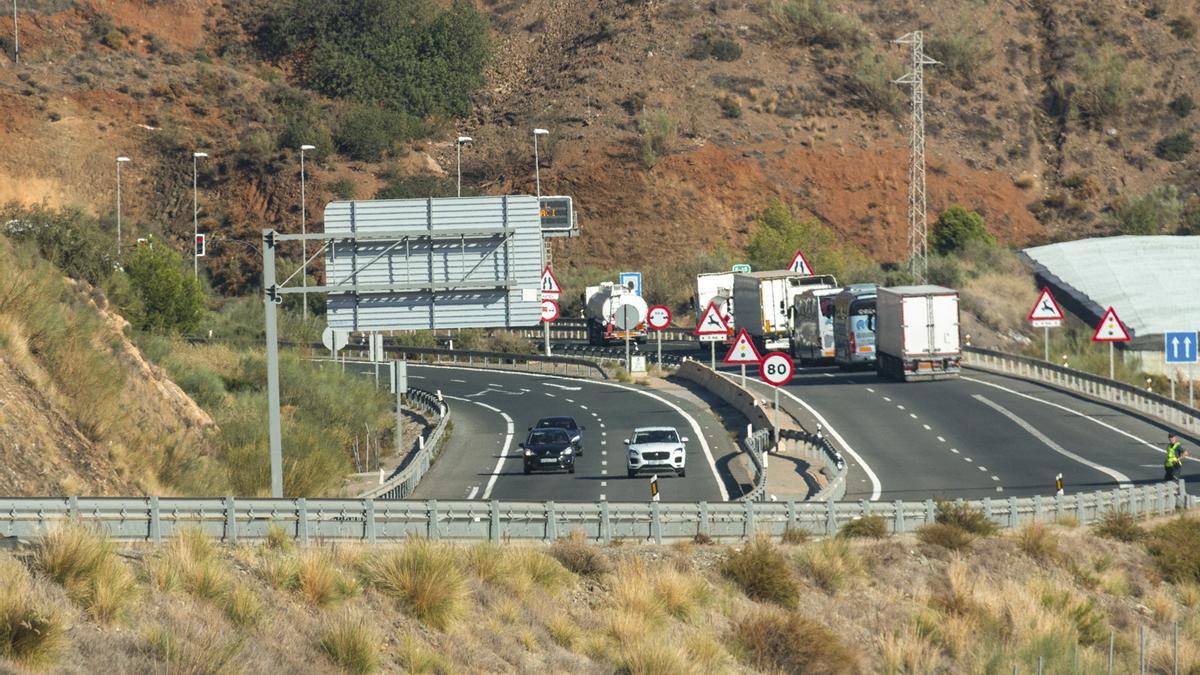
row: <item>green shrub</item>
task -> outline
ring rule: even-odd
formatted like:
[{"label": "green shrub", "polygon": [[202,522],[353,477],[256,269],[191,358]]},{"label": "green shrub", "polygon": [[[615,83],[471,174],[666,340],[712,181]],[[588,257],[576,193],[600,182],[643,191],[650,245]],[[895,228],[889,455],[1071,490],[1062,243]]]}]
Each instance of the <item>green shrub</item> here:
[{"label": "green shrub", "polygon": [[1187,93],[1179,95],[1168,103],[1168,109],[1175,115],[1180,118],[1186,118],[1193,110],[1195,106],[1194,100]]},{"label": "green shrub", "polygon": [[205,310],[205,299],[198,280],[184,271],[183,258],[162,243],[137,247],[125,265],[125,273],[129,278],[131,287],[139,298],[142,309],[141,315],[132,320],[139,329],[157,332],[178,332],[183,333],[194,330],[199,324]]},{"label": "green shrub", "polygon": [[977,213],[955,204],[941,213],[932,228],[932,244],[935,251],[943,255],[963,250],[970,241],[981,241],[991,246],[996,242],[987,229],[981,216]]},{"label": "green shrub", "polygon": [[335,663],[345,671],[357,675],[363,675],[377,671],[380,665],[379,652],[380,636],[374,626],[373,622],[359,612],[348,610],[325,620],[318,646]]},{"label": "green shrub", "polygon": [[869,112],[877,112],[895,115],[901,110],[901,89],[894,82],[900,74],[894,64],[881,53],[864,49],[857,53],[851,64],[851,73],[845,81],[847,92],[857,106]]},{"label": "green shrub", "polygon": [[1190,132],[1181,132],[1161,139],[1154,145],[1154,154],[1160,159],[1167,161],[1182,161],[1193,150],[1194,144]]},{"label": "green shrub", "polygon": [[118,51],[124,48],[127,43],[127,39],[124,33],[118,30],[114,29],[106,32],[101,41],[105,46]]},{"label": "green shrub", "polygon": [[754,608],[733,624],[733,639],[749,665],[761,672],[808,673],[838,674],[859,672],[857,660],[853,652],[845,646],[835,633],[821,623],[793,611],[783,611],[771,608]]},{"label": "green shrub", "polygon": [[874,266],[861,250],[849,243],[815,218],[799,220],[785,204],[775,202],[760,215],[746,250],[750,263],[754,269],[784,269],[790,263],[797,249],[803,250],[816,273],[836,275],[838,279],[853,282],[863,269]]},{"label": "green shrub", "polygon": [[938,546],[954,551],[960,551],[969,548],[975,538],[971,533],[958,526],[944,523],[932,523],[918,528],[917,533],[918,540],[926,544]]},{"label": "green shrub", "polygon": [[1189,17],[1181,16],[1172,19],[1169,23],[1173,35],[1180,40],[1190,40],[1196,36],[1197,32],[1197,26],[1195,20]]},{"label": "green shrub", "polygon": [[998,525],[986,516],[982,510],[973,508],[966,503],[945,501],[938,501],[935,519],[936,523],[955,526],[969,533],[981,536],[989,536],[995,534],[998,529]]},{"label": "green shrub", "polygon": [[735,119],[741,117],[742,113],[742,108],[740,100],[736,95],[731,95],[727,94],[718,98],[718,103],[724,118]]},{"label": "green shrub", "polygon": [[[1105,119],[1121,114],[1130,98],[1129,87],[1125,79],[1127,68],[1127,62],[1116,49],[1110,46],[1106,46],[1097,51],[1085,54],[1076,59],[1075,68],[1078,73],[1078,83],[1070,94],[1070,98],[1080,113],[1090,124],[1097,125]],[[1067,91],[1066,86],[1060,84],[1059,88],[1062,93]]]},{"label": "green shrub", "polygon": [[332,194],[339,199],[346,200],[354,199],[357,192],[357,187],[355,181],[348,177],[343,177],[337,179],[330,183],[329,189]]},{"label": "green shrub", "polygon": [[1105,513],[1096,524],[1093,529],[1096,535],[1106,538],[1126,542],[1133,542],[1141,540],[1146,537],[1146,532],[1138,522],[1136,517],[1127,511],[1119,510],[1110,510]]},{"label": "green shrub", "polygon": [[1147,550],[1164,576],[1175,583],[1200,582],[1200,519],[1184,516],[1172,520],[1156,527],[1151,530],[1146,541]]},{"label": "green shrub", "polygon": [[377,161],[398,143],[413,139],[421,134],[421,124],[419,120],[403,112],[392,111],[376,105],[364,104],[350,107],[340,118],[333,138],[337,149],[353,159],[364,161]]},{"label": "green shrub", "polygon": [[1112,215],[1121,234],[1138,235],[1149,235],[1160,234],[1169,227],[1178,223],[1183,210],[1183,204],[1180,199],[1178,189],[1173,186],[1160,186],[1143,195],[1123,198],[1115,207]]},{"label": "green shrub", "polygon": [[662,156],[671,151],[676,140],[677,128],[676,123],[665,110],[646,111],[639,120],[640,144],[640,157],[644,166],[648,168],[653,168]]},{"label": "green shrub", "polygon": [[40,669],[48,667],[56,662],[68,641],[68,625],[63,612],[45,598],[43,594],[35,591],[33,580],[24,565],[9,555],[0,556],[0,657],[11,660],[27,668]]},{"label": "green shrub", "polygon": [[549,549],[550,555],[557,560],[567,569],[576,574],[595,578],[603,575],[611,571],[611,564],[605,555],[595,546],[587,542],[581,531],[572,531],[568,537],[558,539]]},{"label": "green shrub", "polygon": [[5,234],[16,241],[32,241],[44,258],[68,276],[99,286],[109,277],[117,263],[114,253],[115,249],[115,233],[107,232],[96,219],[75,208],[54,210],[44,206],[25,207],[13,201],[0,209],[0,221],[3,225]]},{"label": "green shrub", "polygon": [[886,537],[888,533],[886,520],[880,515],[867,515],[852,520],[843,525],[838,536],[849,538],[873,538],[877,539]]},{"label": "green shrub", "polygon": [[741,57],[743,50],[739,44],[731,39],[713,31],[706,31],[697,35],[692,48],[687,55],[691,59],[703,60],[711,57],[719,61],[728,62],[735,61]]},{"label": "green shrub", "polygon": [[844,15],[832,8],[827,0],[775,0],[766,6],[766,32],[779,41],[823,46],[832,49],[855,48],[866,44],[868,37],[866,28],[858,17]]},{"label": "green shrub", "polygon": [[366,561],[365,570],[368,580],[383,595],[397,601],[403,610],[431,627],[444,630],[465,611],[469,592],[464,575],[460,567],[454,550],[425,540],[410,540],[398,549],[382,551],[373,555]]},{"label": "green shrub", "polygon": [[721,566],[722,574],[733,581],[750,599],[774,603],[783,607],[794,608],[798,603],[800,590],[786,558],[766,538],[760,538],[744,546],[741,550],[731,552]]},{"label": "green shrub", "polygon": [[941,63],[945,70],[968,83],[973,83],[981,68],[992,56],[986,42],[986,34],[970,34],[960,31],[955,31],[948,34],[938,34],[931,36],[925,44],[928,55]]},{"label": "green shrub", "polygon": [[[428,175],[393,177],[376,192],[375,199],[401,199],[439,197],[455,197],[457,193],[457,183],[455,178],[444,178]],[[464,196],[472,196],[476,192],[466,188],[463,192]]]}]

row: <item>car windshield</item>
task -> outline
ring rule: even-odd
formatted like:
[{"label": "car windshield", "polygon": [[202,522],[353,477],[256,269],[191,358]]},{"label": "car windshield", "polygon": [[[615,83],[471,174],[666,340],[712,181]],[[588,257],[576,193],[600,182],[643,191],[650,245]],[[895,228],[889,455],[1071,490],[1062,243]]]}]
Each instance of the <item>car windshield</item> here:
[{"label": "car windshield", "polygon": [[678,437],[675,430],[652,430],[636,432],[634,440],[634,444],[664,443],[674,443],[678,442]]},{"label": "car windshield", "polygon": [[567,443],[569,440],[566,433],[560,430],[554,429],[555,430],[537,431],[533,432],[530,437],[529,443],[533,445]]},{"label": "car windshield", "polygon": [[570,430],[576,429],[575,421],[571,418],[547,418],[539,421],[536,428],[548,428]]}]

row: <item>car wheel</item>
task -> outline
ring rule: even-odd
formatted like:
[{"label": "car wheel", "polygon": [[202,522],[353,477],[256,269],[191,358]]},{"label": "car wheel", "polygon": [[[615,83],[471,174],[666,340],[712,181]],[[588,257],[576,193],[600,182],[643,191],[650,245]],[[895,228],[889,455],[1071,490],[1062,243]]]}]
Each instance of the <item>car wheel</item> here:
[{"label": "car wheel", "polygon": [[628,471],[628,478],[632,478],[636,477],[636,471],[635,471],[631,469],[629,470]]},{"label": "car wheel", "polygon": [[575,474],[575,468],[573,464],[568,468],[568,473],[573,474]]},{"label": "car wheel", "polygon": [[678,476],[682,478],[687,476],[686,475],[686,470],[685,468],[681,468],[678,472]]}]

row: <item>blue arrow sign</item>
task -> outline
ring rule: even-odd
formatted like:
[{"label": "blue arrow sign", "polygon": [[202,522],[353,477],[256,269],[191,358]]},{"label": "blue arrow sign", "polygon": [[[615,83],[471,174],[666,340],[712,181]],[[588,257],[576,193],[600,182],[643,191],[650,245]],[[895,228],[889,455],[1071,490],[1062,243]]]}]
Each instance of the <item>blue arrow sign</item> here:
[{"label": "blue arrow sign", "polygon": [[1167,332],[1164,336],[1164,348],[1165,360],[1167,364],[1186,363],[1194,363],[1198,362],[1197,349],[1200,344],[1197,333],[1193,331],[1186,332]]}]

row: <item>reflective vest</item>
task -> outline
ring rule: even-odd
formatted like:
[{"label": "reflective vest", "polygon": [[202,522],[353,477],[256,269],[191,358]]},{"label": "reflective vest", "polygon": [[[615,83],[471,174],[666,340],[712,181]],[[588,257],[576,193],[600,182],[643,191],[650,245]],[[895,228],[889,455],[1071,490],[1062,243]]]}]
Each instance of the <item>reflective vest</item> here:
[{"label": "reflective vest", "polygon": [[1177,442],[1168,447],[1164,467],[1168,469],[1172,468],[1181,463],[1178,457],[1178,452],[1180,444]]}]

